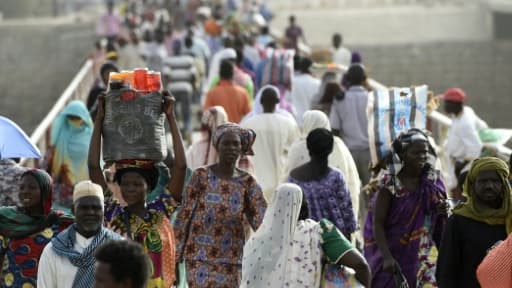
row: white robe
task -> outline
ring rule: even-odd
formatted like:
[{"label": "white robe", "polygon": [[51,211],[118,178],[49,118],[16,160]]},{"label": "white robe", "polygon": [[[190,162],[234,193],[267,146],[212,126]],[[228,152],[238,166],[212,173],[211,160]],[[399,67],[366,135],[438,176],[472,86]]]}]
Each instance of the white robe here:
[{"label": "white robe", "polygon": [[284,175],[287,150],[290,146],[299,136],[299,130],[297,124],[292,120],[286,117],[276,113],[263,113],[252,117],[242,122],[241,126],[245,128],[252,128],[256,133],[256,139],[253,148],[255,154],[252,158],[254,165],[256,177],[258,182],[261,186],[266,200],[270,203],[275,189]]},{"label": "white robe", "polygon": [[[69,258],[58,255],[54,250],[50,241],[44,248],[39,261],[37,277],[37,287],[44,288],[71,288],[76,274],[79,268],[75,266],[70,262]],[[80,253],[91,244],[95,237],[86,238],[76,232],[76,240],[74,244],[74,250]]]},{"label": "white robe", "polygon": [[318,93],[320,87],[321,81],[308,74],[299,74],[294,76],[293,81],[293,87],[291,92],[288,96],[289,98],[287,99],[292,105],[296,114],[296,118],[299,126],[303,126],[302,125],[303,114],[307,111],[311,109],[312,104],[314,96]]},{"label": "white robe", "polygon": [[[320,246],[321,238],[320,234],[321,228],[319,224],[311,219],[298,221],[302,200],[301,188],[294,184],[288,183],[280,186],[273,200],[273,204],[269,206],[262,223],[258,229],[245,244],[242,263],[242,275],[241,288],[260,287],[280,288],[285,287],[320,287],[321,273],[321,261],[323,254]],[[301,262],[296,261],[294,257],[301,257]]]}]

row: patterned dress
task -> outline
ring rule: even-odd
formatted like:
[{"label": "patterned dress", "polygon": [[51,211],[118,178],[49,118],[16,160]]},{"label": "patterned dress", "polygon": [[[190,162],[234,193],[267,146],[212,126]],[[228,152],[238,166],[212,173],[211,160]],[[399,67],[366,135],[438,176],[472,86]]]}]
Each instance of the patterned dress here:
[{"label": "patterned dress", "polygon": [[[221,179],[216,176],[209,165],[196,169],[187,187],[182,208],[178,214],[175,227],[176,238],[178,243],[178,253],[184,252],[183,256],[186,262],[187,280],[189,287],[222,287],[231,288],[240,286],[242,254],[245,242],[244,221],[248,221],[254,230],[258,228],[262,221],[267,206],[261,188],[250,174],[238,169],[235,176],[229,180]],[[181,253],[177,259],[181,262]]]},{"label": "patterned dress", "polygon": [[355,218],[352,207],[352,200],[342,173],[336,169],[331,169],[327,176],[320,180],[302,181],[289,177],[289,182],[299,185],[302,189],[308,204],[309,214],[309,218],[318,221],[324,218],[330,221],[345,235],[349,235],[356,231],[357,227]]},{"label": "patterned dress", "polygon": [[25,288],[36,287],[37,281],[37,275],[39,259],[44,248],[60,230],[58,224],[39,232],[20,239],[10,239],[0,235],[0,256],[4,256],[5,258],[1,272],[2,278],[0,283],[0,287],[21,287]]},{"label": "patterned dress", "polygon": [[150,258],[152,263],[151,271],[152,273],[147,287],[153,288],[168,287],[172,287],[175,279],[175,242],[173,230],[170,224],[169,220],[172,214],[178,205],[171,196],[168,189],[146,205],[146,213],[144,219],[132,214],[115,199],[111,190],[105,191],[105,219],[108,224],[109,228],[125,237],[133,240],[141,244]]},{"label": "patterned dress", "polygon": [[378,194],[383,189],[387,189],[392,197],[384,228],[390,252],[399,265],[410,287],[437,287],[435,275],[437,256],[439,246],[446,223],[446,215],[438,213],[436,207],[440,201],[446,199],[446,194],[443,182],[437,174],[429,175],[425,174],[422,178],[420,186],[414,191],[410,191],[402,184],[398,178],[389,174],[384,174],[379,183],[380,191],[374,195],[370,205],[364,231],[365,246],[364,255],[370,265],[372,273],[372,287],[390,287],[394,282],[393,276],[382,269],[384,260],[376,242],[373,231],[375,204]]}]

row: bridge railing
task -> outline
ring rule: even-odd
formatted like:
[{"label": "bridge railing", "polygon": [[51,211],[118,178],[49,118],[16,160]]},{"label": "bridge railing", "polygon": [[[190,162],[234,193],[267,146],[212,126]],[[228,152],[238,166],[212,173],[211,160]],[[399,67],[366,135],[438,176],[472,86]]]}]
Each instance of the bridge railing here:
[{"label": "bridge railing", "polygon": [[[52,124],[57,116],[66,106],[71,100],[81,100],[85,101],[94,82],[95,78],[93,71],[93,61],[88,59],[83,65],[64,91],[51,109],[34,131],[30,137],[31,141],[39,148],[44,158],[45,153],[50,144]],[[40,161],[43,159],[22,159],[21,165],[32,167],[39,167]]]}]

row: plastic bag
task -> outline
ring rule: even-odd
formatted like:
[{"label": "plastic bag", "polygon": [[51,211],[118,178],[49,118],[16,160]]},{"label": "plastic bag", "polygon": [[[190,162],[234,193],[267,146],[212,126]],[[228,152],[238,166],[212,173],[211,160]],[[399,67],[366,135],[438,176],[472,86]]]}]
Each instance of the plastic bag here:
[{"label": "plastic bag", "polygon": [[367,113],[368,117],[368,132],[370,149],[372,161],[372,167],[375,167],[388,153],[391,149],[391,143],[401,132],[405,132],[411,128],[426,129],[427,113],[428,86],[423,85],[422,86],[401,88],[393,88],[386,90],[378,90],[370,94]]}]

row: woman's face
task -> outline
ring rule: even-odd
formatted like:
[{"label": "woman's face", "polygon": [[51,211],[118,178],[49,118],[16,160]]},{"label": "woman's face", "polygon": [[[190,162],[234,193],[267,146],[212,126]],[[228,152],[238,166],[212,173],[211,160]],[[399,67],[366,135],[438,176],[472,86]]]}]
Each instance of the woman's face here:
[{"label": "woman's face", "polygon": [[83,119],[78,116],[72,115],[68,115],[66,116],[69,122],[69,124],[73,127],[77,127],[75,128],[81,127],[84,122]]},{"label": "woman's face", "polygon": [[238,134],[232,132],[228,132],[222,136],[219,142],[218,147],[218,153],[220,161],[225,161],[229,163],[233,163],[237,161],[241,153],[241,140]]},{"label": "woman's face", "polygon": [[148,190],[148,184],[143,176],[136,172],[127,172],[122,175],[120,182],[120,188],[123,198],[128,205],[136,204],[141,202],[145,202],[145,198]]},{"label": "woman's face", "polygon": [[41,189],[39,184],[34,176],[27,174],[21,178],[19,188],[19,198],[20,202],[24,208],[34,208],[41,207]]},{"label": "woman's face", "polygon": [[427,162],[428,146],[426,142],[415,142],[410,145],[403,154],[402,160],[404,161],[405,165],[411,168],[422,169],[424,168]]}]

